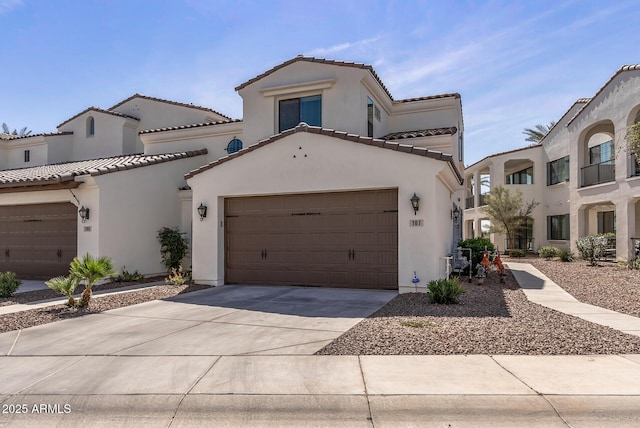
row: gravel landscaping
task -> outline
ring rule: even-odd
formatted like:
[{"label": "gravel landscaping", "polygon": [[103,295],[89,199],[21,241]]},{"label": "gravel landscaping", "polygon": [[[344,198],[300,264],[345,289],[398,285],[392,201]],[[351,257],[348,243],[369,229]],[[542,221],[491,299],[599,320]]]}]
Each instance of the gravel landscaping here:
[{"label": "gravel landscaping", "polygon": [[[69,318],[73,318],[117,308],[159,299],[169,298],[176,295],[208,288],[208,286],[196,284],[192,285],[159,285],[124,293],[100,296],[94,296],[91,300],[89,306],[83,309],[71,308],[63,304],[9,314],[0,315],[0,333],[35,326]],[[100,290],[106,289],[102,286],[98,286]]]},{"label": "gravel landscaping", "polygon": [[580,301],[630,315],[640,317],[640,271],[622,268],[615,263],[601,262],[599,266],[589,266],[586,262],[581,260],[568,263],[557,260],[547,260],[539,258],[528,258],[521,261],[531,264],[570,294]]},{"label": "gravel landscaping", "polygon": [[630,335],[596,324],[529,302],[512,275],[507,268],[504,283],[500,283],[496,274],[491,274],[484,285],[462,282],[468,291],[461,297],[459,305],[438,305],[429,303],[427,296],[421,293],[411,293],[399,295],[378,311],[316,353],[320,355],[381,355],[414,354],[442,355],[449,354],[503,354],[554,355],[640,353],[640,337]]}]

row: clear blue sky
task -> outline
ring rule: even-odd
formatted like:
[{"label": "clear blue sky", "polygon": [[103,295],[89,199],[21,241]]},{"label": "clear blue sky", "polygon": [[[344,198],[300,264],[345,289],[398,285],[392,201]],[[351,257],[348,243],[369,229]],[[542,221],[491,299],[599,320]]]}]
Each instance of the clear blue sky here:
[{"label": "clear blue sky", "polygon": [[466,132],[466,164],[471,164],[488,154],[525,146],[523,128],[558,119],[577,98],[592,96],[621,65],[640,63],[640,1],[452,1],[356,1],[176,0],[172,1],[112,0],[55,1],[45,0],[0,0],[0,34],[1,76],[0,120],[17,129],[27,125],[33,132],[54,132],[57,125],[91,105],[106,108],[136,93],[206,106],[238,119],[242,114],[241,99],[232,88],[260,73],[299,54],[371,64],[396,99],[452,92],[461,92]]}]

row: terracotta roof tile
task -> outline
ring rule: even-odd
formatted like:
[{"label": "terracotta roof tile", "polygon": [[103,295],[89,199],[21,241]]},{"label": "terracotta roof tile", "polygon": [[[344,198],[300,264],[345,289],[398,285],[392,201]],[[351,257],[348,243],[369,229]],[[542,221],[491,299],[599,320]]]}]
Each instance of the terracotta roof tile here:
[{"label": "terracotta roof tile", "polygon": [[78,117],[86,113],[86,112],[93,111],[101,113],[109,114],[115,116],[131,119],[139,121],[140,119],[136,117],[113,111],[104,109],[98,107],[92,106],[79,113],[68,119],[62,123],[57,126],[59,128]]},{"label": "terracotta roof tile", "polygon": [[471,168],[487,159],[507,154],[513,153],[530,149],[537,147],[542,147],[542,143],[535,143],[528,146],[510,150],[492,154],[485,157],[474,163],[470,165],[465,167],[465,170]]},{"label": "terracotta roof tile", "polygon": [[[45,133],[31,134],[24,136],[10,135],[8,134],[0,133],[0,139],[5,140],[9,140],[26,139],[31,137],[48,136],[71,135],[73,135],[73,132],[53,132],[49,133]],[[5,136],[7,136],[10,138],[5,138]]]},{"label": "terracotta roof tile", "polygon": [[187,179],[221,164],[255,150],[263,146],[277,141],[295,133],[302,132],[312,133],[350,141],[360,144],[371,145],[376,147],[409,153],[414,155],[418,155],[448,162],[455,174],[459,182],[463,184],[463,177],[456,165],[451,154],[444,153],[410,145],[402,144],[382,139],[376,139],[369,137],[365,137],[354,134],[313,126],[302,123],[296,127],[262,140],[255,144],[247,147],[203,166],[186,174],[185,177]]},{"label": "terracotta roof tile", "polygon": [[137,93],[120,102],[108,109],[109,110],[114,110],[118,107],[127,102],[135,98],[139,98],[174,105],[196,109],[209,112],[214,113],[227,119],[232,120],[231,118],[212,109],[202,106],[191,104],[178,102],[159,98],[144,95]]},{"label": "terracotta roof tile", "polygon": [[421,97],[413,98],[402,99],[394,101],[396,103],[407,103],[421,101],[437,99],[446,98],[456,98],[460,99],[461,95],[458,93],[447,93],[445,94],[441,94]]},{"label": "terracotta roof tile", "polygon": [[143,130],[138,133],[140,134],[145,134],[161,132],[179,130],[192,128],[203,127],[233,123],[239,123],[243,121],[240,119],[233,119],[229,120],[212,122],[208,122],[185,125],[152,129]]},{"label": "terracotta roof tile", "polygon": [[446,128],[440,128],[428,129],[412,131],[407,131],[391,133],[381,138],[387,140],[396,140],[412,138],[416,138],[433,136],[448,135],[454,135],[457,131],[457,127],[450,127]]},{"label": "terracotta roof tile", "polygon": [[208,154],[206,149],[158,155],[152,155],[136,154],[55,164],[44,165],[40,166],[0,171],[0,187],[21,187],[30,184],[34,185],[46,183],[51,184],[58,184],[68,181],[73,181],[76,176],[87,175],[95,176],[151,165]]},{"label": "terracotta roof tile", "polygon": [[571,124],[592,101],[602,92],[603,92],[606,87],[620,74],[627,71],[635,71],[640,70],[640,64],[636,64],[634,65],[624,65],[613,74],[610,78],[596,93],[593,97],[586,99],[588,100],[585,104],[568,123],[567,126]]}]

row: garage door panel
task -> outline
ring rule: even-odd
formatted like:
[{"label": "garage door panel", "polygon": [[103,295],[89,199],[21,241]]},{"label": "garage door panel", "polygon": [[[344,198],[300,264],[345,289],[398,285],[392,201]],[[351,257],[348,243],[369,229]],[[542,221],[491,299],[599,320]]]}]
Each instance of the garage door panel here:
[{"label": "garage door panel", "polygon": [[[225,200],[225,278],[227,283],[241,283],[368,288],[386,288],[397,289],[397,190],[379,190],[373,191],[288,195],[241,198],[229,198]],[[260,254],[260,259],[256,261],[256,254]]]}]

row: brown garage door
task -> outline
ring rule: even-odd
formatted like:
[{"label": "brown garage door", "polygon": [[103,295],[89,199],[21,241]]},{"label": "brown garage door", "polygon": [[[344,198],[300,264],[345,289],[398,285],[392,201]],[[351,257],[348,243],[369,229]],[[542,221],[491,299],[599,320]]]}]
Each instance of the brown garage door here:
[{"label": "brown garage door", "polygon": [[336,287],[397,289],[397,189],[389,190],[231,198],[225,199],[225,273],[226,283],[284,285],[302,285]]},{"label": "brown garage door", "polygon": [[67,275],[70,261],[76,256],[77,240],[77,209],[72,203],[54,203],[50,204],[8,206],[0,206],[0,271],[12,271],[24,278],[48,278],[58,275]]}]

